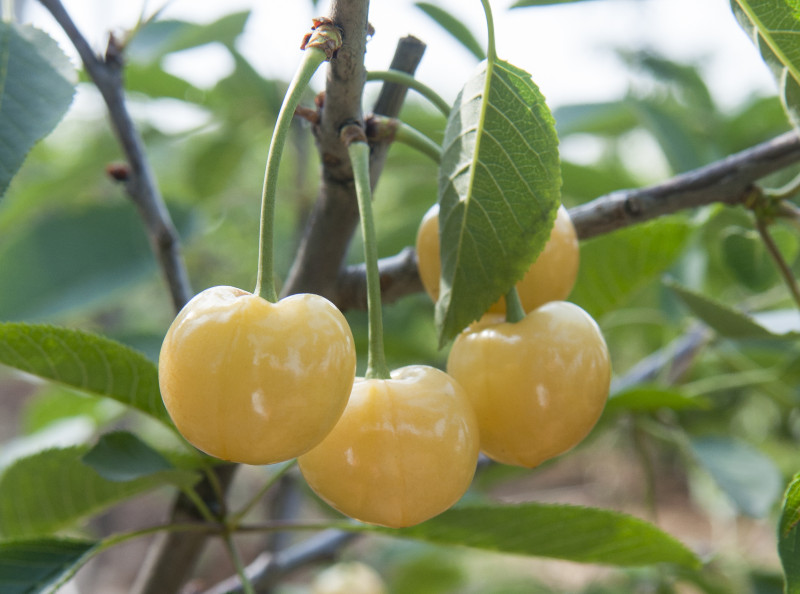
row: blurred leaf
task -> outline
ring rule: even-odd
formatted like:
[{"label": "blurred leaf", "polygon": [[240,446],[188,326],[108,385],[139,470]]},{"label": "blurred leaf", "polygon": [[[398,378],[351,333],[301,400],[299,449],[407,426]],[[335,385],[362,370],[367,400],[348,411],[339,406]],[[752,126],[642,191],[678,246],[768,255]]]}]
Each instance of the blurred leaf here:
[{"label": "blurred leaf", "polygon": [[752,517],[765,517],[780,496],[783,482],[782,475],[771,459],[761,453],[746,443],[728,437],[706,437],[692,439],[692,450],[700,463],[741,512]]},{"label": "blurred leaf", "polygon": [[[110,293],[133,283],[156,269],[155,262],[146,234],[136,213],[129,205],[95,207],[46,215],[31,227],[20,226],[0,240],[0,320],[32,320],[41,319],[74,307],[83,307],[107,297]],[[177,212],[176,224],[185,230],[188,217]]]},{"label": "blurred leaf", "polygon": [[75,87],[75,72],[68,57],[63,53],[56,42],[45,33],[28,25],[19,25],[3,21],[0,25],[0,128],[0,197],[4,194],[11,180],[21,166],[32,146],[55,128],[71,104]]},{"label": "blurred leaf", "polygon": [[0,472],[19,460],[36,454],[45,450],[83,445],[95,435],[95,426],[85,418],[77,417],[64,419],[50,424],[46,427],[29,435],[19,436],[3,443],[0,453]]},{"label": "blurred leaf", "polygon": [[693,227],[684,217],[674,216],[647,223],[626,228],[616,232],[581,242],[580,251],[581,264],[576,285],[569,298],[597,319],[622,304],[638,290],[649,284],[671,266],[683,250]]},{"label": "blurred leaf", "polygon": [[153,98],[172,98],[184,101],[199,102],[204,98],[205,93],[184,79],[168,73],[157,63],[142,64],[138,63],[128,63],[125,68],[125,87],[128,92],[142,93]]},{"label": "blurred leaf", "polygon": [[786,594],[800,594],[800,474],[794,476],[785,493],[778,533],[778,543],[779,553],[786,580]]},{"label": "blurred leaf", "polygon": [[103,478],[113,482],[124,482],[146,477],[161,471],[174,469],[173,465],[157,451],[152,448],[132,433],[125,431],[118,431],[103,435],[98,441],[82,458],[83,463],[91,467]]},{"label": "blurred leaf", "polygon": [[581,562],[626,566],[638,566],[659,563],[668,563],[691,567],[699,566],[698,558],[679,541],[654,526],[636,518],[609,510],[552,504],[529,503],[494,507],[470,507],[454,508],[426,522],[409,528],[393,529],[361,524],[343,524],[342,529],[364,532],[370,532],[446,545],[460,545],[503,553],[538,556]]},{"label": "blurred leaf", "polygon": [[200,144],[192,159],[190,184],[199,197],[204,198],[215,196],[231,184],[232,180],[236,176],[240,163],[251,147],[245,139],[236,134],[234,130],[225,129],[222,134],[210,141]]},{"label": "blurred leaf", "polygon": [[124,482],[112,482],[102,477],[93,469],[81,461],[88,448],[84,447],[47,450],[17,461],[0,476],[0,533],[6,538],[19,538],[50,534],[73,525],[78,521],[101,512],[122,501],[160,486],[170,485],[185,489],[191,488],[201,478],[198,473],[186,470],[166,470],[141,478]]},{"label": "blurred leaf", "polygon": [[486,54],[483,47],[476,39],[467,26],[455,16],[449,12],[435,5],[425,2],[416,2],[415,6],[424,12],[454,38],[462,44],[472,55],[480,61],[486,59]]},{"label": "blurred leaf", "polygon": [[173,20],[158,20],[149,22],[137,31],[126,47],[126,57],[133,62],[151,63],[160,61],[167,54],[197,47],[210,43],[218,42],[232,49],[236,40],[242,32],[250,15],[250,11],[245,11],[226,15],[211,23],[202,24]]},{"label": "blurred leaf", "polygon": [[628,101],[613,101],[611,102],[565,105],[554,109],[553,113],[556,123],[556,127],[559,137],[563,138],[571,134],[583,133],[613,136],[618,136],[637,127],[639,122]]},{"label": "blurred leaf", "polygon": [[684,119],[685,109],[671,109],[668,103],[660,99],[652,99],[644,98],[636,100],[629,100],[631,108],[657,141],[673,172],[682,173],[706,164],[704,158],[700,155],[697,131],[688,128]]},{"label": "blurred leaf", "polygon": [[769,67],[778,85],[780,97],[789,119],[796,128],[800,128],[800,46],[797,42],[797,37],[800,33],[800,19],[798,19],[798,5],[794,2],[776,2],[772,0],[731,0],[732,9],[741,26],[760,51],[763,59]]},{"label": "blurred leaf", "polygon": [[107,399],[73,391],[60,385],[50,383],[37,392],[35,396],[27,400],[23,409],[21,423],[23,432],[27,434],[34,433],[62,420],[77,417],[83,417],[91,420],[95,427],[99,427],[117,417],[125,408],[117,402]]},{"label": "blurred leaf", "polygon": [[445,344],[484,312],[522,277],[547,240],[559,202],[561,181],[557,138],[552,117],[539,90],[526,73],[506,62],[484,62],[460,93],[448,119],[439,178],[440,227],[442,274],[440,296],[436,306],[436,318],[440,346]]},{"label": "blurred leaf", "polygon": [[722,303],[668,280],[664,283],[676,293],[683,303],[701,320],[723,337],[734,339],[771,339],[780,338],[790,340],[796,340],[800,337],[800,333],[789,330],[781,334],[773,333],[753,318]]},{"label": "blurred leaf", "polygon": [[76,566],[82,565],[88,556],[92,554],[98,543],[89,541],[66,539],[44,538],[43,539],[0,542],[0,590],[5,594],[31,594],[46,591],[48,587]]},{"label": "blurred leaf", "polygon": [[[723,232],[721,244],[723,259],[728,269],[739,283],[754,291],[761,292],[773,285],[779,279],[776,265],[765,246],[758,232],[737,227],[730,227]],[[787,230],[776,226],[770,233],[787,261],[792,263],[797,256],[799,244],[796,236]]]},{"label": "blurred leaf", "polygon": [[583,203],[622,188],[636,187],[638,183],[621,164],[604,162],[589,166],[580,165],[563,160],[561,164],[563,180],[563,187],[562,191],[565,201],[569,200],[570,204]]},{"label": "blurred leaf", "polygon": [[678,388],[668,388],[655,385],[637,385],[637,386],[612,395],[607,402],[604,414],[616,413],[625,411],[636,412],[652,412],[665,408],[675,410],[698,409],[707,409],[711,407],[708,399],[693,397],[684,393]]},{"label": "blurred leaf", "polygon": [[20,323],[0,323],[0,363],[48,380],[55,381],[75,389],[110,398],[149,415],[171,427],[172,425],[160,396],[157,366],[141,354],[121,344],[99,336],[80,331],[43,325],[35,325]]}]

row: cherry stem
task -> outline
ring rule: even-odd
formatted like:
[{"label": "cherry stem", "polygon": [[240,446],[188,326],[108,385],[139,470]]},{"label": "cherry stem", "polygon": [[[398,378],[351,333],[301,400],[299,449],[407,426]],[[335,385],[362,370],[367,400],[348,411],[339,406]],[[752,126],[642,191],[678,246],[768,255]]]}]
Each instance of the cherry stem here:
[{"label": "cherry stem", "polygon": [[515,286],[505,295],[506,309],[506,320],[510,323],[515,323],[521,321],[526,317],[526,313],[522,305],[516,286]]},{"label": "cherry stem", "polygon": [[415,90],[433,104],[445,117],[449,116],[451,106],[439,95],[433,89],[421,82],[413,76],[399,70],[390,70],[381,71],[368,71],[366,78],[367,81],[381,81],[390,82],[403,85]]},{"label": "cherry stem", "polygon": [[223,539],[242,586],[242,591],[246,594],[255,594],[255,590],[246,573],[245,565],[229,531],[225,531],[223,535]]},{"label": "cherry stem", "polygon": [[399,121],[395,133],[394,140],[415,149],[421,153],[429,157],[438,165],[441,161],[442,148],[430,138],[416,129],[402,122]]},{"label": "cherry stem", "polygon": [[274,274],[274,236],[275,202],[279,164],[294,113],[310,80],[322,62],[328,59],[325,51],[319,47],[309,46],[304,53],[302,62],[290,84],[280,109],[269,147],[262,195],[260,223],[259,257],[256,286],[254,293],[273,303],[277,301]]},{"label": "cherry stem", "polygon": [[481,0],[485,14],[488,33],[488,39],[487,58],[490,63],[496,61],[497,57],[496,51],[494,26],[492,13],[489,0]]},{"label": "cherry stem", "polygon": [[[367,294],[369,347],[367,369],[364,377],[378,379],[390,379],[390,372],[385,359],[381,304],[381,294],[376,234],[372,209],[372,201],[369,168],[369,158],[370,150],[368,144],[362,140],[358,139],[347,145],[353,171],[360,216],[365,258]],[[348,128],[357,128],[355,125]]]}]

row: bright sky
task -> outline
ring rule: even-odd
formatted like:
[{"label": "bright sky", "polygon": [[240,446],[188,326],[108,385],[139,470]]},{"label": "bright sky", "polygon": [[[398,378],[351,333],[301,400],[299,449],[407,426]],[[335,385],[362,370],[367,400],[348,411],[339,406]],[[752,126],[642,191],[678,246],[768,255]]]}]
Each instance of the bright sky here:
[{"label": "bright sky", "polygon": [[[614,99],[623,96],[630,82],[614,53],[614,49],[652,49],[675,60],[699,62],[716,97],[727,107],[738,103],[752,93],[773,93],[774,85],[756,50],[735,22],[727,0],[607,0],[534,8],[507,10],[513,0],[493,0],[498,55],[531,73],[552,107],[567,103]],[[298,45],[313,16],[327,14],[328,0],[321,0],[316,11],[308,0],[172,0],[163,16],[205,22],[232,11],[250,9],[254,12],[240,41],[240,49],[263,74],[290,78],[299,59]],[[426,42],[429,48],[416,75],[451,100],[476,64],[470,54],[448,36],[409,0],[372,0],[369,17],[377,33],[368,45],[367,68],[385,69],[390,61],[398,38],[411,33]],[[141,1],[65,0],[65,5],[98,51],[103,47],[108,30],[120,30],[132,26],[142,9]],[[173,56],[164,67],[203,86],[209,86],[233,66],[223,49],[211,46]],[[486,39],[483,12],[479,0],[438,0],[438,5],[449,10],[468,23],[480,41]],[[25,16],[55,35],[58,31],[38,3],[31,2]],[[145,0],[146,12],[160,8],[163,0]]]}]

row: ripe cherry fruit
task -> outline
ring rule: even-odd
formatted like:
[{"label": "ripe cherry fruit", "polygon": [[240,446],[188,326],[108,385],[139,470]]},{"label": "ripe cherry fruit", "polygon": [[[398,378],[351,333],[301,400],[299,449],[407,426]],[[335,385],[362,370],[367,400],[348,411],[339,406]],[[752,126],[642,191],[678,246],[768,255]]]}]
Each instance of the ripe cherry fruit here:
[{"label": "ripe cherry fruit", "polygon": [[463,387],[473,404],[478,419],[482,452],[498,462],[532,468],[570,449],[585,438],[600,417],[608,396],[611,370],[608,349],[597,324],[582,308],[568,302],[558,301],[545,304],[516,323],[506,323],[501,315],[489,314],[457,336],[448,358],[447,370]]},{"label": "ripe cherry fruit", "polygon": [[298,459],[300,469],[309,485],[321,498],[346,515],[361,521],[395,528],[415,525],[443,512],[455,503],[469,487],[476,467],[478,452],[478,427],[474,412],[462,388],[446,373],[428,366],[414,365],[392,371],[390,379],[356,379],[346,410],[334,429],[321,443]]},{"label": "ripe cherry fruit", "polygon": [[163,342],[159,359],[159,382],[163,401],[176,427],[187,440],[202,451],[221,459],[248,464],[269,464],[294,458],[318,444],[334,426],[344,409],[355,377],[356,355],[351,331],[342,313],[325,298],[309,294],[295,295],[273,303],[235,287],[219,286],[207,289],[196,296],[185,306],[172,323]]}]

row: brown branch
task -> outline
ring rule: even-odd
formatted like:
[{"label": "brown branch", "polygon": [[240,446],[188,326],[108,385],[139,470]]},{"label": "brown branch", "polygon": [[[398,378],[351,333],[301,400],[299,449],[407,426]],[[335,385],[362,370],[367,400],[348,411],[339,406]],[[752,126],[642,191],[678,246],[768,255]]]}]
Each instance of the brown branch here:
[{"label": "brown branch", "polygon": [[[616,191],[569,210],[579,238],[584,240],[673,213],[714,203],[733,205],[745,204],[758,180],[800,161],[800,137],[793,131],[766,142],[755,146],[704,167],[679,175],[664,182],[646,188]],[[382,286],[388,290],[383,300],[388,303],[421,290],[413,249],[407,248],[399,254],[379,261]],[[365,309],[366,282],[362,266],[349,266],[341,272],[337,290],[332,299],[340,309]]]},{"label": "brown branch", "polygon": [[[358,211],[352,174],[345,148],[339,138],[339,129],[351,122],[364,123],[360,107],[365,74],[363,66],[363,45],[356,45],[352,38],[355,33],[364,44],[366,36],[366,3],[350,1],[334,2],[332,15],[339,14],[341,19],[348,11],[357,13],[340,22],[334,15],[334,21],[344,28],[344,45],[330,65],[325,96],[320,112],[320,125],[314,128],[323,167],[321,190],[282,292],[284,295],[302,292],[314,292],[330,298],[338,293],[339,274],[354,231],[358,223]],[[426,46],[415,37],[406,37],[399,41],[391,67],[413,75]],[[397,117],[408,87],[387,82],[383,87],[374,107],[374,112],[391,117]],[[389,143],[380,142],[371,144],[370,169],[372,184],[375,185],[384,164]],[[352,62],[357,56],[358,64]]]},{"label": "brown branch", "polygon": [[105,58],[96,55],[59,0],[40,0],[41,4],[48,10],[68,36],[78,52],[88,74],[100,92],[108,108],[111,124],[130,167],[130,171],[125,187],[130,198],[136,206],[143,221],[152,247],[169,290],[175,312],[179,311],[192,296],[192,292],[182,254],[178,235],[157,185],[150,165],[145,153],[143,141],[127,109],[124,94],[122,52],[114,37],[110,36]]}]

